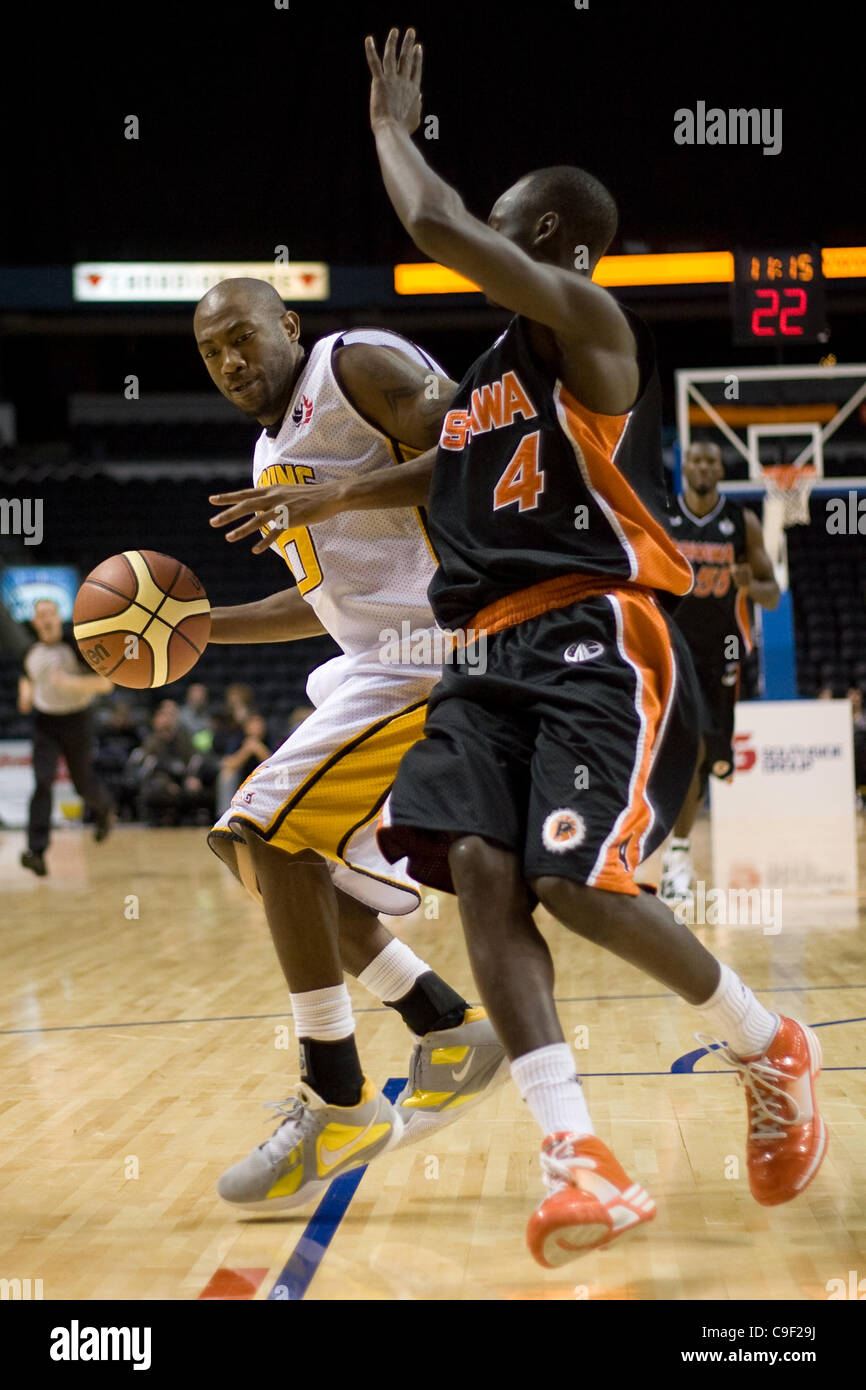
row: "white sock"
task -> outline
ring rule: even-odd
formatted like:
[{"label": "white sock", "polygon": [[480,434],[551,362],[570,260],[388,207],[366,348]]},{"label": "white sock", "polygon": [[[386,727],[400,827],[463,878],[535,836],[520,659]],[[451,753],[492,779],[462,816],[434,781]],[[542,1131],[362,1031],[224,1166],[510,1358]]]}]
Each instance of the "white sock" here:
[{"label": "white sock", "polygon": [[719,1039],[727,1041],[729,1047],[742,1059],[764,1054],[780,1023],[779,1016],[766,1009],[733,970],[722,963],[720,981],[716,990],[706,1003],[695,1007]]},{"label": "white sock", "polygon": [[348,988],[344,984],[290,995],[296,1037],[326,1041],[336,1041],[354,1034],[355,1025]]},{"label": "white sock", "polygon": [[410,991],[418,978],[431,970],[430,966],[423,961],[403,942],[395,937],[365,968],[357,977],[358,982],[376,998],[384,1003],[393,1002],[402,998]]},{"label": "white sock", "polygon": [[519,1057],[511,1062],[511,1074],[532,1114],[545,1136],[560,1132],[588,1135],[594,1132],[571,1050],[567,1044],[561,1043],[542,1047]]}]

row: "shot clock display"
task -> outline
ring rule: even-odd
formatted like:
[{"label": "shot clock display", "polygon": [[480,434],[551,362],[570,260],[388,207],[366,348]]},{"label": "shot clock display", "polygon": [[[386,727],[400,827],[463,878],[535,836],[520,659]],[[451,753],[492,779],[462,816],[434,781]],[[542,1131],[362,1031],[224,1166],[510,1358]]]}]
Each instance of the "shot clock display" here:
[{"label": "shot clock display", "polygon": [[732,299],[734,344],[741,346],[765,344],[774,347],[827,341],[828,334],[825,315],[821,252],[817,245],[801,245],[793,247],[757,250],[736,250]]}]

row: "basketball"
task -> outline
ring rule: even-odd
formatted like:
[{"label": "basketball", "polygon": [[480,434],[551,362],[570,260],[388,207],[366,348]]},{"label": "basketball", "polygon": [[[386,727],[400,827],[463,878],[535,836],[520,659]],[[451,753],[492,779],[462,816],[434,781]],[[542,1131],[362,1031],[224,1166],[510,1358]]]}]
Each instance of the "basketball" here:
[{"label": "basketball", "polygon": [[73,611],[73,632],[80,654],[95,671],[121,686],[134,689],[154,688],[170,684],[188,673],[204,651],[210,634],[210,606],[201,582],[183,562],[151,550],[131,550],[108,558],[91,571],[76,594]]}]

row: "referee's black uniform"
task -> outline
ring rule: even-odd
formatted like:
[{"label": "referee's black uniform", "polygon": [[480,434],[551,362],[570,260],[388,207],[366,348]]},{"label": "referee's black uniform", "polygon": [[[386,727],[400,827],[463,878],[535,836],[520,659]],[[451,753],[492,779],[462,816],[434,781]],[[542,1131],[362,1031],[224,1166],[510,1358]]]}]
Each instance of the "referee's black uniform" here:
[{"label": "referee's black uniform", "polygon": [[55,690],[52,677],[57,673],[81,675],[81,667],[71,647],[62,640],[53,643],[37,642],[27,651],[23,664],[26,675],[32,684],[34,717],[33,764],[36,785],[30,802],[28,826],[28,852],[41,857],[49,844],[52,803],[52,788],[61,752],[64,756],[74,788],[95,813],[98,833],[106,831],[112,805],[108,791],[95,775],[92,765],[92,725],[89,707],[96,693],[68,693]]}]

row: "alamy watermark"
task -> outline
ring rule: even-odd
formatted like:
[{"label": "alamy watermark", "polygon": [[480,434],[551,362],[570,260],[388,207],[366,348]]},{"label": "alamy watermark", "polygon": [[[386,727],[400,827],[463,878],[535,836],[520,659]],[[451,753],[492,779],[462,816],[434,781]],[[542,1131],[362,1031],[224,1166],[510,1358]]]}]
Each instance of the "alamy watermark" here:
[{"label": "alamy watermark", "polygon": [[674,142],[681,145],[763,145],[763,155],[777,156],[782,150],[782,108],[707,108],[705,101],[698,101],[694,110],[681,107],[674,112]]},{"label": "alamy watermark", "polygon": [[29,1278],[0,1278],[0,1301],[23,1301],[40,1300],[44,1298],[42,1277],[33,1279]]},{"label": "alamy watermark", "polygon": [[704,925],[761,926],[763,935],[777,935],[782,929],[782,890],[778,888],[727,889],[707,887],[703,881],[698,881],[694,893],[678,902],[673,909],[677,921],[690,927]]},{"label": "alamy watermark", "polygon": [[0,498],[0,535],[23,535],[25,545],[40,545],[43,537],[43,500],[27,498]]},{"label": "alamy watermark", "polygon": [[152,1329],[147,1326],[82,1326],[76,1318],[68,1326],[60,1325],[52,1328],[49,1355],[53,1361],[118,1361],[133,1362],[133,1371],[148,1370],[151,1364]]},{"label": "alamy watermark", "polygon": [[825,1287],[829,1301],[840,1300],[862,1301],[866,1299],[866,1278],[860,1278],[857,1270],[848,1270],[846,1279],[838,1276],[827,1281]]},{"label": "alamy watermark", "polygon": [[861,499],[855,490],[849,490],[846,497],[833,497],[826,500],[826,530],[828,534],[839,534],[866,535],[866,497]]},{"label": "alamy watermark", "polygon": [[402,620],[399,631],[395,628],[382,629],[379,634],[379,657],[382,664],[389,666],[441,666],[445,664],[465,666],[470,674],[483,674],[487,668],[487,630],[464,629],[454,630],[432,627],[413,629],[410,620]]}]

